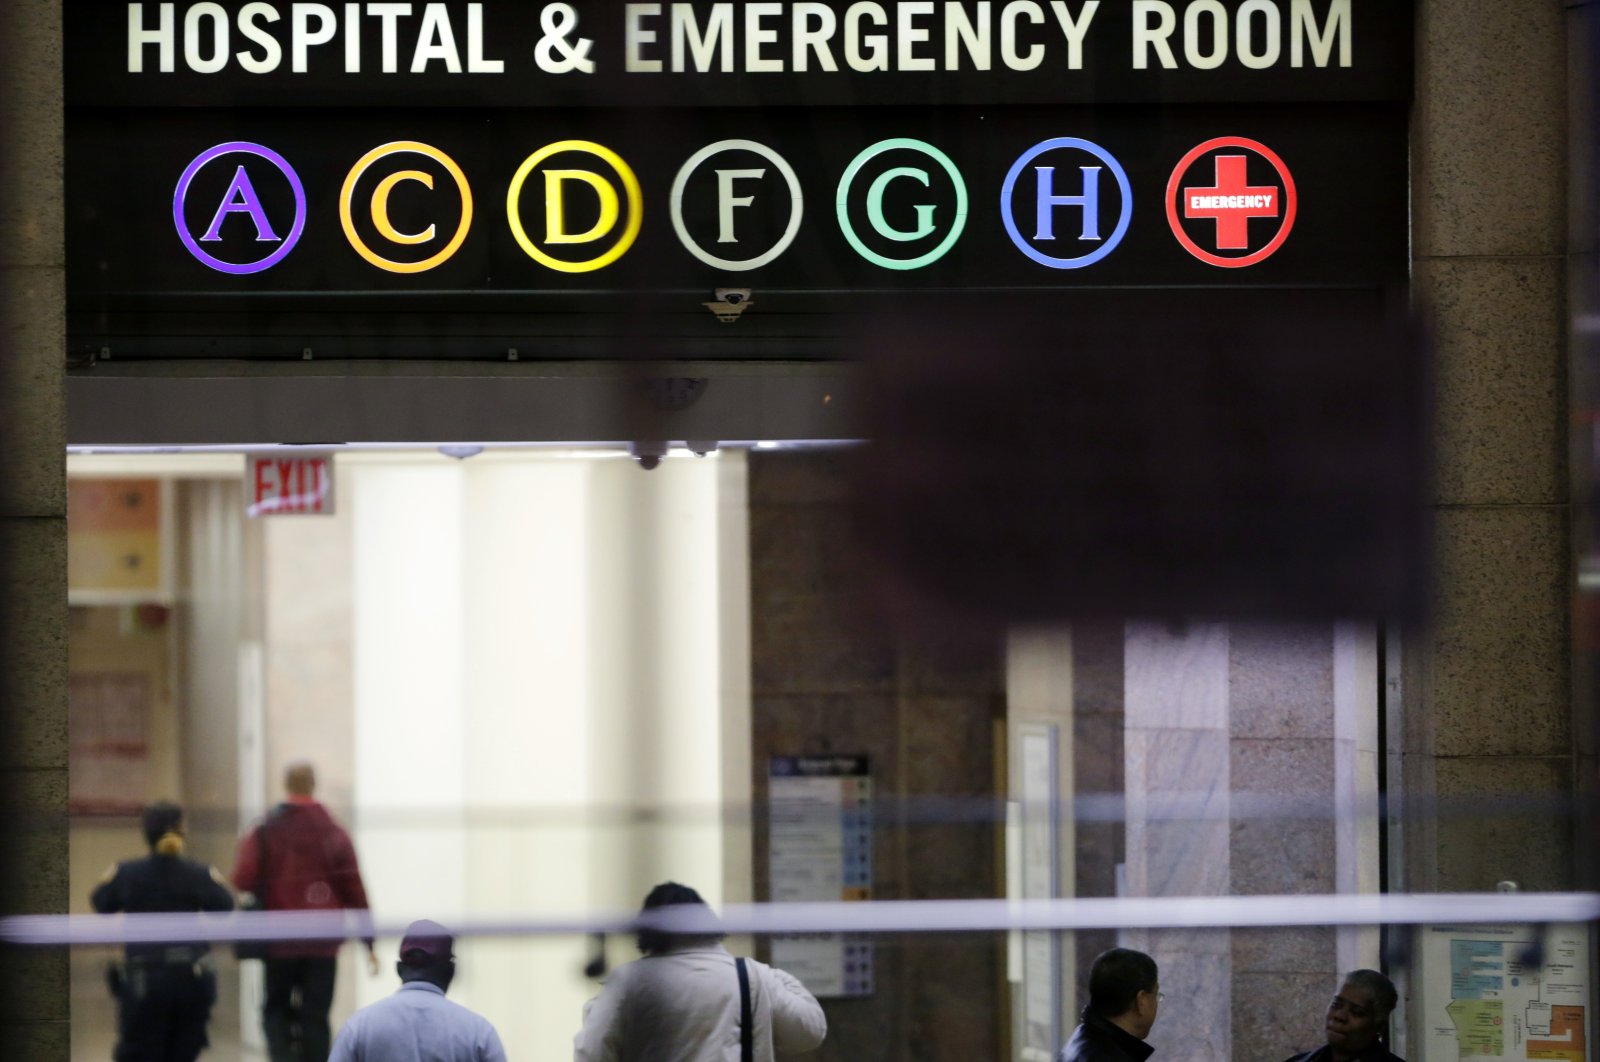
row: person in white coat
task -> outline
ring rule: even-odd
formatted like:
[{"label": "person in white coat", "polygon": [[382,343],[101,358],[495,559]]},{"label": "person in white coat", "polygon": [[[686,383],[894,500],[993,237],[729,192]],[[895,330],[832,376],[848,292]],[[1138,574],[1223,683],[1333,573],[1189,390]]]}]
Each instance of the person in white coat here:
[{"label": "person in white coat", "polygon": [[[748,992],[750,1054],[742,1055],[743,1011],[740,973],[734,958],[722,944],[722,933],[688,936],[646,929],[638,934],[642,958],[618,968],[606,979],[601,994],[585,1005],[583,1027],[575,1039],[575,1062],[742,1062],[772,1062],[777,1057],[812,1051],[823,1043],[827,1027],[823,1010],[813,995],[792,975],[752,959],[742,959]],[[654,888],[644,902],[643,911],[705,902],[694,889],[669,881]]]}]

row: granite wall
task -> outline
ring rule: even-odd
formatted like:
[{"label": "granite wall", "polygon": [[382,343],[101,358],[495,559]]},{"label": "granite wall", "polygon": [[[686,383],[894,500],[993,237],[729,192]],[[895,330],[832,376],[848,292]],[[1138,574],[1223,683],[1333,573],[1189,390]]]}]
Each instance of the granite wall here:
[{"label": "granite wall", "polygon": [[[1102,622],[1075,624],[1071,631],[1072,663],[1073,792],[1080,811],[1075,833],[1074,871],[1075,895],[1083,897],[1108,897],[1117,895],[1117,865],[1125,861],[1124,826],[1119,814],[1125,787],[1124,731],[1125,721],[1125,629],[1122,623]],[[1115,930],[1076,932],[1076,1000],[1088,1000],[1088,971],[1095,956],[1118,944]]]},{"label": "granite wall", "polygon": [[[1156,897],[1373,893],[1379,890],[1377,763],[1378,678],[1376,632],[1371,626],[1194,622],[1128,625],[1125,650],[1126,895]],[[1288,927],[1255,929],[1128,931],[1123,943],[1149,952],[1161,966],[1166,1002],[1150,1039],[1162,1057],[1203,1062],[1220,1058],[1271,1058],[1320,1045],[1322,1015],[1340,969],[1378,965],[1377,938],[1371,931]]]},{"label": "granite wall", "polygon": [[[1379,892],[1378,786],[1379,676],[1376,629],[1370,625],[1174,622],[1084,623],[1055,638],[1064,649],[1048,655],[1038,638],[1011,640],[1011,726],[1038,719],[1072,727],[1065,793],[1076,801],[1078,821],[1062,823],[1060,843],[1071,851],[1061,895],[1155,897],[1363,893]],[[1325,1003],[1341,969],[1378,965],[1378,937],[1372,929],[1288,928],[1076,933],[1076,1004],[1085,1001],[1087,971],[1095,954],[1115,944],[1145,950],[1158,961],[1165,1000],[1150,1040],[1160,1057],[1202,1062],[1223,1058],[1271,1058],[1318,1046]],[[1071,691],[1063,701],[1027,694],[1048,688]]]},{"label": "granite wall", "polygon": [[[874,897],[880,899],[990,898],[998,895],[997,830],[988,814],[998,791],[995,728],[1004,711],[997,646],[993,654],[908,642],[880,620],[864,592],[869,574],[854,549],[844,499],[846,453],[752,452],[749,462],[756,900],[770,898],[765,820],[768,757],[796,753],[865,753],[871,756],[875,794]],[[1003,935],[929,934],[877,940],[874,995],[863,999],[824,1001],[831,1029],[817,1062],[958,1062],[1001,1057],[996,1048],[1009,1017],[1003,1006]],[[950,821],[976,809],[975,821]]]},{"label": "granite wall", "polygon": [[[1593,552],[1600,539],[1595,502],[1600,499],[1600,453],[1594,452],[1591,416],[1578,411],[1600,409],[1600,317],[1600,0],[1587,0],[1567,7],[1569,134],[1568,186],[1569,190],[1568,281],[1571,320],[1572,410],[1573,452],[1582,458],[1573,472],[1575,541],[1578,549]],[[1580,655],[1574,660],[1577,763],[1577,788],[1580,799],[1579,837],[1600,835],[1600,587],[1586,586],[1580,598],[1587,606],[1576,612],[1584,624],[1573,639]],[[1577,845],[1576,885],[1587,890],[1600,890],[1600,845]]]},{"label": "granite wall", "polygon": [[[0,791],[6,826],[0,868],[0,912],[66,912],[69,873],[67,826],[67,639],[64,355],[63,126],[59,0],[21,0],[0,6],[0,315],[0,538]],[[65,951],[8,952],[0,988],[0,1042],[17,1062],[63,1062],[70,1056],[68,965]]]},{"label": "granite wall", "polygon": [[[1525,889],[1566,889],[1574,882],[1571,821],[1556,810],[1574,790],[1573,710],[1570,695],[1570,498],[1566,452],[1567,50],[1564,5],[1552,0],[1420,0],[1417,27],[1417,101],[1413,126],[1414,295],[1430,316],[1436,342],[1436,482],[1432,499],[1437,536],[1432,628],[1402,634],[1404,756],[1399,784],[1416,816],[1391,888],[1457,891],[1492,889],[1499,879],[1517,879]],[[1533,797],[1520,814],[1485,814],[1482,798]]]}]

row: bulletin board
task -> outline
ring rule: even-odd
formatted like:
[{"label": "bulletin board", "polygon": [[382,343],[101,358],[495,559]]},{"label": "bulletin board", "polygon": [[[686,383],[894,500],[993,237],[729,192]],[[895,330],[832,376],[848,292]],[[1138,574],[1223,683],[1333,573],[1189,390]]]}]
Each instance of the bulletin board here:
[{"label": "bulletin board", "polygon": [[[773,902],[869,901],[872,896],[872,782],[868,755],[813,755],[809,756],[775,756],[770,760],[769,795],[770,820],[769,847]],[[869,939],[853,934],[822,933],[774,936],[771,947],[773,963],[796,976],[819,998],[869,997],[873,991],[873,946]]]},{"label": "bulletin board", "polygon": [[150,760],[149,742],[153,692],[150,675],[137,672],[108,671],[74,674],[68,679],[70,768],[69,777],[69,809],[72,814],[89,815],[137,814],[141,809],[149,786]]}]

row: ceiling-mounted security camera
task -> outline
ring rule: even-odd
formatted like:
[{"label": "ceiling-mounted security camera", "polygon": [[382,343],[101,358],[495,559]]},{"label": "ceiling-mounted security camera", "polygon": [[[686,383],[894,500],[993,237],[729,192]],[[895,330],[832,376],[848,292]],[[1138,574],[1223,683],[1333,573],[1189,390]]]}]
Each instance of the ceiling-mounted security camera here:
[{"label": "ceiling-mounted security camera", "polygon": [[752,291],[747,288],[718,288],[714,290],[714,301],[703,303],[722,323],[731,323],[737,320],[744,311],[753,304]]},{"label": "ceiling-mounted security camera", "polygon": [[667,453],[667,443],[658,441],[636,441],[630,444],[630,454],[638,463],[641,468],[646,471],[652,470],[659,466],[661,460]]},{"label": "ceiling-mounted security camera", "polygon": [[685,447],[698,457],[704,457],[708,454],[717,450],[719,446],[718,440],[685,440]]}]

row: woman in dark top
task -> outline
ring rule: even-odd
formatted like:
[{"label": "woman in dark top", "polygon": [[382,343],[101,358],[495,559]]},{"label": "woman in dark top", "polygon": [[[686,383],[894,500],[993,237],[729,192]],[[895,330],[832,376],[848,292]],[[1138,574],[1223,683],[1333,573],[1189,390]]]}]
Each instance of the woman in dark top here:
[{"label": "woman in dark top", "polygon": [[[127,944],[125,970],[113,986],[119,1003],[118,1042],[113,1058],[120,1062],[193,1062],[208,1044],[206,1028],[216,993],[215,975],[204,942]],[[165,913],[232,910],[235,901],[218,870],[182,856],[184,841],[181,807],[162,801],[143,809],[143,832],[150,849],[148,856],[118,863],[109,870],[91,894],[91,904],[98,913]]]},{"label": "woman in dark top", "polygon": [[1404,1062],[1386,1049],[1382,1041],[1382,1033],[1397,1002],[1397,992],[1387,977],[1374,970],[1362,969],[1347,974],[1338,992],[1330,1003],[1325,1018],[1326,1045],[1294,1057],[1286,1062]]}]

